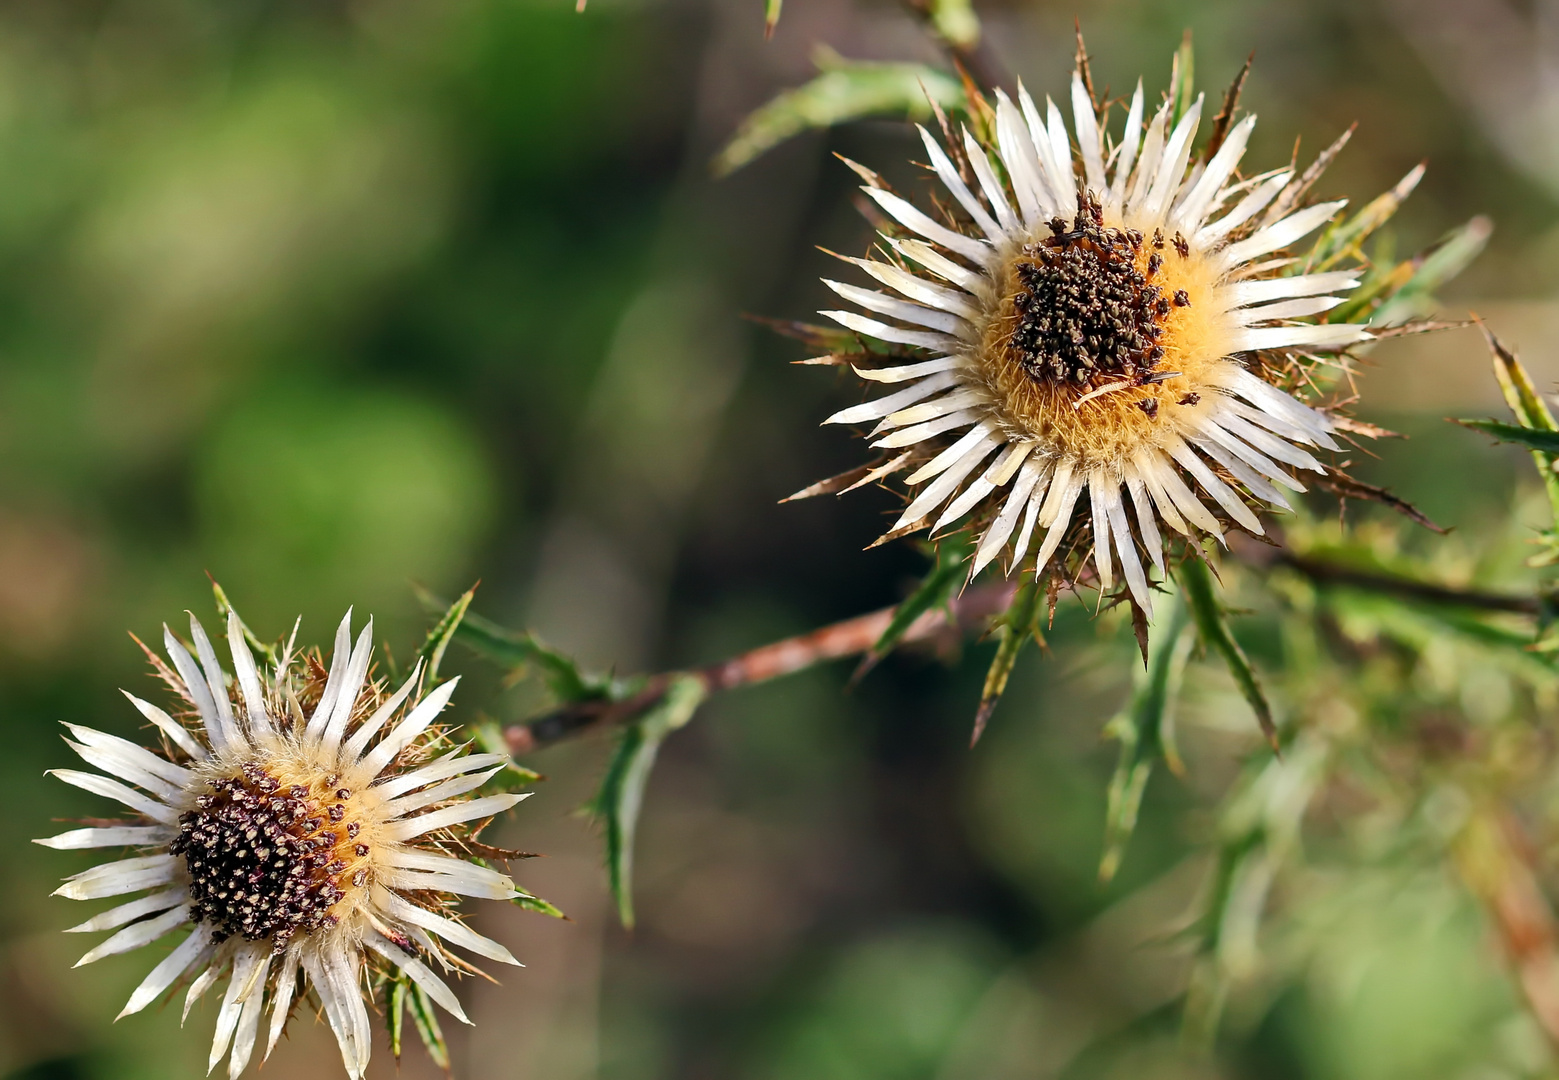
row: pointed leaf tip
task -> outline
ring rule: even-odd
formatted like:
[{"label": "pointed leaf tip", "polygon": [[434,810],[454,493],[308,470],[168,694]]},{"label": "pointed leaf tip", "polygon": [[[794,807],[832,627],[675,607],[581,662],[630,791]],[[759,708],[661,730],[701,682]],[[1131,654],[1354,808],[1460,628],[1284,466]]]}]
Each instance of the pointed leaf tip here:
[{"label": "pointed leaf tip", "polygon": [[833,57],[813,80],[780,94],[748,116],[711,164],[716,177],[728,175],[776,146],[805,131],[830,127],[871,116],[899,116],[918,121],[932,118],[930,99],[949,110],[964,106],[963,84],[947,73],[922,64],[854,61]]},{"label": "pointed leaf tip", "polygon": [[997,617],[995,627],[998,639],[997,651],[988,669],[975,719],[970,743],[971,747],[977,744],[1004,692],[1023,645],[1030,637],[1039,638],[1039,619],[1043,604],[1043,593],[1036,581],[1026,580],[1015,593],[1006,610]]},{"label": "pointed leaf tip", "polygon": [[1117,872],[1138,819],[1142,798],[1157,758],[1161,755],[1174,775],[1184,772],[1174,739],[1174,707],[1194,639],[1186,607],[1178,595],[1171,595],[1154,624],[1146,626],[1148,662],[1136,677],[1134,692],[1124,711],[1109,722],[1105,734],[1121,741],[1121,752],[1107,792],[1106,839],[1099,869],[1099,880],[1107,884]]},{"label": "pointed leaf tip", "polygon": [[589,808],[605,825],[605,851],[610,887],[617,904],[620,921],[625,928],[632,929],[635,923],[632,893],[633,847],[645,790],[662,741],[673,732],[687,723],[707,695],[707,684],[696,676],[684,675],[673,678],[662,697],[637,720],[623,730],[596,795]]},{"label": "pointed leaf tip", "polygon": [[[973,546],[966,534],[958,533],[943,538],[936,543],[933,565],[927,575],[906,600],[899,605],[881,636],[863,658],[851,678],[850,685],[855,685],[897,646],[907,632],[922,615],[937,608],[947,606],[964,579],[963,565],[972,554]],[[879,543],[894,536],[890,531]]]},{"label": "pointed leaf tip", "polygon": [[426,664],[426,684],[431,685],[436,683],[440,665],[449,644],[454,638],[474,596],[477,585],[473,586],[452,603],[429,631],[417,655]]},{"label": "pointed leaf tip", "polygon": [[1280,752],[1279,739],[1271,708],[1254,669],[1230,630],[1225,613],[1218,599],[1208,564],[1200,558],[1192,557],[1183,562],[1177,572],[1183,595],[1202,643],[1223,658],[1240,691],[1252,708],[1262,732],[1273,752]]},{"label": "pointed leaf tip", "polygon": [[[469,611],[468,604],[452,631],[452,637],[498,665],[513,672],[534,668],[555,698],[567,704],[598,699],[605,695],[611,682],[609,678],[587,673],[570,657],[546,645],[533,633],[509,629]],[[418,593],[425,608],[448,616],[454,609],[424,590]]]}]

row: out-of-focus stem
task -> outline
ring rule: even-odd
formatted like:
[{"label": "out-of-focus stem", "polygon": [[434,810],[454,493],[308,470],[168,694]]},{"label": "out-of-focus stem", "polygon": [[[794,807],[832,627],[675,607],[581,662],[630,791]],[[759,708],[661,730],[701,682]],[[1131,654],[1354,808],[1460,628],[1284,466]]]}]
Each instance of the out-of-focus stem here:
[{"label": "out-of-focus stem", "polygon": [[[687,674],[702,680],[708,694],[767,681],[831,661],[865,653],[875,645],[891,621],[895,608],[888,607],[749,650],[727,660],[685,672],[667,672],[651,676],[637,693],[617,701],[594,701],[572,704],[525,723],[510,725],[504,732],[511,754],[524,754],[604,726],[629,722],[659,701],[673,680]],[[1004,582],[968,589],[945,608],[924,612],[904,634],[900,646],[946,635],[963,636],[983,629],[992,616],[1008,607],[1016,585]]]},{"label": "out-of-focus stem", "polygon": [[1404,577],[1360,569],[1296,553],[1285,548],[1272,547],[1233,533],[1230,547],[1231,553],[1242,562],[1258,568],[1286,566],[1320,585],[1342,586],[1432,604],[1482,611],[1508,613],[1540,617],[1546,613],[1545,598],[1534,595],[1505,594],[1451,588]]}]

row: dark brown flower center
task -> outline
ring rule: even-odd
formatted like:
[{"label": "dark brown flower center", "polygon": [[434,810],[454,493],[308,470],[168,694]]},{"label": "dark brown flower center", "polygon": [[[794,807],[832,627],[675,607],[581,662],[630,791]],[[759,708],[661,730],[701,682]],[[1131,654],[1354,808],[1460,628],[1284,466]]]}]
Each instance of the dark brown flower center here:
[{"label": "dark brown flower center", "polygon": [[[1026,246],[1013,266],[1010,334],[1006,346],[1013,360],[1037,381],[1083,385],[1096,376],[1133,380],[1145,379],[1165,353],[1159,342],[1170,307],[1190,303],[1183,291],[1170,298],[1154,281],[1164,260],[1165,241],[1160,233],[1147,242],[1139,231],[1105,228],[1099,205],[1091,200],[1081,204],[1072,224],[1059,217],[1048,223],[1052,236]],[[1177,235],[1174,246],[1183,259],[1183,240]]]},{"label": "dark brown flower center", "polygon": [[361,825],[347,821],[351,791],[336,788],[336,777],[322,777],[319,785],[284,784],[258,763],[247,763],[239,775],[211,781],[195,808],[180,817],[180,832],[170,845],[171,852],[184,856],[190,879],[189,891],[195,920],[211,923],[218,941],[237,935],[249,940],[271,939],[278,953],[297,932],[313,932],[337,922],[331,910],[346,894],[348,885],[363,886],[365,869],[342,881],[351,864],[341,849],[356,839]]}]

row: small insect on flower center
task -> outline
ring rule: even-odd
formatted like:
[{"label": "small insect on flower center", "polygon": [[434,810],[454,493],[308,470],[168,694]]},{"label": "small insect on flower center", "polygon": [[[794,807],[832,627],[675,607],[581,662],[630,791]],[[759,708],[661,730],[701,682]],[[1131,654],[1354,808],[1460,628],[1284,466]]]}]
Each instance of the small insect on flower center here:
[{"label": "small insect on flower center", "polygon": [[1146,378],[1163,357],[1164,321],[1174,306],[1190,303],[1183,290],[1169,294],[1155,281],[1163,264],[1163,236],[1148,241],[1136,230],[1106,228],[1099,202],[1080,198],[1078,214],[1070,225],[1059,216],[1048,223],[1052,235],[1024,246],[1012,264],[1010,277],[1011,297],[1006,348],[1011,359],[1036,381],[1081,386],[1097,376],[1135,381]]},{"label": "small insect on flower center", "polygon": [[211,924],[218,941],[237,935],[249,940],[271,939],[277,953],[299,932],[308,933],[335,925],[348,897],[367,885],[368,845],[359,841],[362,825],[352,818],[352,791],[338,785],[338,776],[319,776],[311,782],[288,783],[257,762],[248,762],[235,774],[212,779],[192,810],[180,816],[180,832],[169,849],[185,858],[193,918]]}]

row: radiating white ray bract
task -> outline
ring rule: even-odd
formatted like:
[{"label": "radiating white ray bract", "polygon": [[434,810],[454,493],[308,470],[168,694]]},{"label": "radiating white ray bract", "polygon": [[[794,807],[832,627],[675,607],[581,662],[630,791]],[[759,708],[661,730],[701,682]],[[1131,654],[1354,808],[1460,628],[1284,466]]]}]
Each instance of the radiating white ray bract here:
[{"label": "radiating white ray bract", "polygon": [[[469,1023],[450,987],[417,954],[428,953],[450,970],[443,952],[450,945],[499,962],[518,964],[505,948],[451,917],[451,903],[430,907],[426,891],[507,899],[520,895],[507,875],[448,853],[440,832],[505,811],[525,797],[517,793],[469,797],[509,760],[502,755],[466,753],[463,747],[432,758],[419,748],[415,767],[396,768],[408,747],[425,747],[424,734],[447,703],[456,679],[421,693],[421,668],[392,696],[370,681],[371,622],[352,645],[350,612],[340,625],[326,687],[308,718],[297,713],[288,669],[260,668],[235,613],[229,615],[225,642],[233,664],[232,688],[212,641],[192,616],[193,654],[168,631],[165,641],[182,692],[198,713],[194,729],[133,696],[130,701],[177,747],[178,761],[119,737],[69,723],[69,746],[104,775],[60,769],[55,775],[79,787],[118,800],[141,816],[120,826],[76,829],[36,843],[59,849],[134,847],[140,854],[74,874],[56,894],[85,900],[151,890],[71,928],[73,932],[117,931],[82,957],[78,965],[143,947],[185,928],[189,933],[142,981],[120,1015],[138,1012],[180,981],[189,983],[184,1012],[227,974],[209,1060],[212,1068],[226,1055],[229,1078],[241,1074],[253,1056],[263,1012],[272,1013],[263,1059],[275,1048],[304,976],[338,1041],[348,1076],[362,1078],[372,1045],[362,987],[366,962],[398,969],[457,1019]],[[175,846],[185,822],[198,818],[217,782],[245,775],[244,768],[322,790],[332,812],[304,826],[327,830],[336,855],[344,829],[362,870],[329,908],[321,926],[279,938],[226,932],[201,912],[191,865]]]},{"label": "radiating white ray bract", "polygon": [[[1202,532],[1223,540],[1222,526],[1203,499],[1210,498],[1225,518],[1258,535],[1262,528],[1247,500],[1288,507],[1279,486],[1302,492],[1288,467],[1325,471],[1304,447],[1336,449],[1331,419],[1251,373],[1235,355],[1282,348],[1339,351],[1368,337],[1363,325],[1296,322],[1331,309],[1359,282],[1347,270],[1264,278],[1260,260],[1311,234],[1337,212],[1342,202],[1304,207],[1254,226],[1293,178],[1289,169],[1243,181],[1236,176],[1256,119],[1240,120],[1204,166],[1189,167],[1202,110],[1200,99],[1174,124],[1167,103],[1147,118],[1139,82],[1120,142],[1108,142],[1080,76],[1072,76],[1075,152],[1054,102],[1042,110],[1021,86],[1017,103],[998,90],[994,129],[999,168],[966,129],[960,146],[975,182],[966,184],[950,154],[922,127],[920,133],[934,173],[974,225],[967,235],[935,220],[903,199],[872,186],[864,189],[881,210],[918,239],[883,237],[907,265],[850,258],[886,292],[829,281],[829,288],[873,316],[830,310],[822,314],[863,335],[931,351],[933,357],[858,372],[888,392],[829,417],[831,423],[875,422],[874,447],[912,449],[872,474],[874,479],[918,461],[922,466],[907,479],[912,499],[890,532],[924,526],[944,530],[985,506],[971,577],[1010,550],[1009,573],[1022,562],[1037,529],[1042,532],[1035,574],[1042,574],[1071,524],[1074,505],[1086,505],[1100,585],[1108,590],[1119,572],[1136,604],[1152,614],[1150,570],[1165,573],[1159,521],[1190,538]],[[1050,236],[1049,220],[1072,217],[1084,192],[1099,202],[1106,227],[1183,239],[1183,256],[1207,266],[1211,294],[1197,297],[1227,328],[1202,358],[1193,392],[1157,415],[1151,436],[1108,448],[1074,446],[1015,417],[994,385],[984,339],[1002,303],[1005,276],[1021,248]],[[1073,408],[1138,384],[1102,381],[1081,387]]]}]

